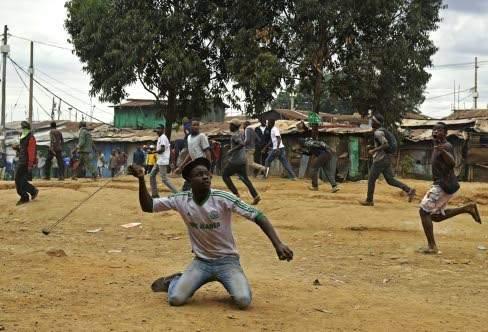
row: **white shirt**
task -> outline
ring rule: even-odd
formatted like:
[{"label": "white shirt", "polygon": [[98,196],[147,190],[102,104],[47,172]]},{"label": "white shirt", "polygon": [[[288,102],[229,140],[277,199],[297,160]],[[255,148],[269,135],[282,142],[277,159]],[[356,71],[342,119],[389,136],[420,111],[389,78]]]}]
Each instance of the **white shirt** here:
[{"label": "white shirt", "polygon": [[189,135],[187,139],[187,145],[189,154],[192,160],[203,157],[204,158],[206,157],[205,152],[206,150],[210,148],[209,142],[207,137],[204,133],[200,133],[197,135]]},{"label": "white shirt", "polygon": [[157,154],[157,165],[169,165],[170,159],[170,143],[166,135],[163,133],[158,139],[156,147],[156,151],[160,150],[163,145],[164,147],[164,152],[160,153]]},{"label": "white shirt", "polygon": [[180,192],[169,196],[169,197],[153,199],[153,211],[158,212],[172,209],[178,211],[183,219],[187,227],[193,251],[197,257],[209,260],[217,259],[226,256],[238,256],[238,253],[232,232],[231,223],[232,212],[235,212],[247,219],[253,221],[261,212],[242,201],[234,195],[224,191],[211,189],[209,197],[202,205],[198,205],[193,199],[191,191]]},{"label": "white shirt", "polygon": [[278,148],[277,144],[278,142],[277,137],[279,137],[281,138],[279,129],[275,126],[271,129],[271,131],[270,133],[273,147],[273,151],[275,149],[284,148],[284,144],[283,144],[282,140],[280,140],[280,144]]}]

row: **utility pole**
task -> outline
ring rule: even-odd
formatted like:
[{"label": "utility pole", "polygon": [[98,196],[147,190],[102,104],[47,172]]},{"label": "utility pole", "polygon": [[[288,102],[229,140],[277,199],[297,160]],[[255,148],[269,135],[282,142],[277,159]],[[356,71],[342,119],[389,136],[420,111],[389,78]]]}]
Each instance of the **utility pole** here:
[{"label": "utility pole", "polygon": [[473,96],[474,100],[474,109],[477,109],[478,90],[477,81],[478,68],[478,64],[477,57],[475,57],[475,79],[474,92]]},{"label": "utility pole", "polygon": [[6,24],[4,27],[3,40],[3,44],[0,49],[3,58],[2,75],[2,92],[1,115],[1,133],[4,138],[1,142],[0,148],[1,152],[6,152],[5,141],[6,132],[5,129],[5,117],[6,95],[6,70],[7,56],[9,52],[9,47],[7,44],[7,38],[8,28]]},{"label": "utility pole", "polygon": [[33,64],[33,41],[31,41],[30,46],[30,62],[29,73],[30,77],[29,94],[29,112],[28,121],[32,126],[33,106],[33,75],[34,71]]},{"label": "utility pole", "polygon": [[459,111],[460,107],[460,84],[458,84],[458,88],[457,101],[457,108]]},{"label": "utility pole", "polygon": [[55,112],[56,106],[55,99],[53,96],[52,102],[51,117],[51,121],[54,121],[55,117]]},{"label": "utility pole", "polygon": [[60,120],[61,112],[61,100],[59,97],[58,104],[58,121]]},{"label": "utility pole", "polygon": [[68,108],[69,114],[69,121],[73,120],[72,119],[72,112],[71,114],[72,108],[70,107]]}]

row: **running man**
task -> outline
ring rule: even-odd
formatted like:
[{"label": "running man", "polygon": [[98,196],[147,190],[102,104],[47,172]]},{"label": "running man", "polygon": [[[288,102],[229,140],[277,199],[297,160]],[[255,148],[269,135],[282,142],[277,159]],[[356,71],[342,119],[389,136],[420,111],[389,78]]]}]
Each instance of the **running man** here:
[{"label": "running man", "polygon": [[271,163],[275,158],[279,158],[280,161],[285,169],[288,173],[291,180],[296,180],[296,176],[286,156],[285,146],[282,141],[279,129],[275,125],[275,121],[276,120],[272,119],[268,121],[268,126],[270,129],[271,142],[272,146],[272,150],[270,150],[265,162],[266,171],[265,172],[265,177],[268,177],[270,167]]},{"label": "running man", "polygon": [[153,167],[150,173],[150,183],[152,195],[153,198],[158,198],[159,196],[157,185],[156,177],[159,171],[161,175],[162,182],[174,193],[178,191],[172,183],[167,175],[168,171],[168,167],[170,162],[170,143],[167,137],[164,132],[166,127],[162,124],[160,124],[155,131],[157,132],[158,138],[156,147],[157,159],[155,167]]},{"label": "running man", "polygon": [[229,123],[230,130],[232,134],[231,139],[231,148],[228,152],[229,159],[227,164],[223,171],[222,178],[226,185],[232,192],[235,196],[240,197],[237,189],[233,183],[231,177],[232,175],[237,174],[241,180],[246,186],[250,192],[253,198],[252,204],[256,206],[261,199],[259,195],[250,180],[247,173],[246,153],[244,144],[239,130],[240,122],[238,119],[234,119]]},{"label": "running man", "polygon": [[314,191],[318,191],[318,176],[321,168],[325,168],[325,173],[328,180],[331,185],[332,189],[331,188],[332,194],[340,190],[336,182],[335,177],[337,161],[337,157],[334,150],[324,142],[319,139],[318,124],[312,124],[311,129],[311,137],[305,139],[303,144],[310,154],[316,157],[311,166],[312,176],[312,185],[309,189]]},{"label": "running man", "polygon": [[[374,202],[373,200],[376,181],[381,173],[389,185],[400,188],[407,193],[409,203],[415,196],[416,192],[414,188],[411,188],[405,184],[395,179],[391,164],[391,155],[396,151],[392,151],[391,143],[388,139],[394,140],[393,135],[388,132],[383,126],[384,119],[382,115],[378,114],[372,117],[372,126],[374,130],[374,141],[375,147],[367,152],[373,156],[373,163],[369,172],[367,197],[365,201],[361,201],[360,204],[364,206],[374,206]],[[387,133],[391,137],[387,138]]]},{"label": "running man", "polygon": [[168,292],[168,303],[173,306],[180,306],[186,303],[199,288],[208,282],[215,281],[222,283],[231,296],[235,304],[241,309],[247,308],[251,302],[251,290],[246,277],[240,264],[239,257],[231,229],[231,214],[235,212],[251,221],[255,222],[263,231],[272,243],[280,260],[285,260],[289,261],[293,259],[293,253],[291,249],[282,243],[272,225],[262,213],[228,192],[211,189],[210,161],[205,158],[197,158],[186,165],[183,171],[183,178],[191,184],[191,191],[177,193],[164,198],[151,199],[150,195],[146,188],[143,169],[136,166],[130,166],[129,172],[139,179],[139,199],[142,211],[151,213],[172,210],[178,211],[187,227],[193,252],[195,257],[184,273],[178,273],[156,280],[151,287],[154,292]]},{"label": "running man", "polygon": [[243,126],[244,130],[244,139],[245,153],[247,164],[248,169],[252,172],[256,171],[264,176],[266,169],[263,165],[259,164],[254,161],[255,157],[255,153],[256,145],[259,144],[258,140],[259,140],[258,136],[253,128],[250,127],[250,121],[245,121]]},{"label": "running man", "polygon": [[432,165],[433,185],[421,201],[419,213],[428,244],[427,248],[421,250],[422,253],[429,254],[435,254],[439,252],[435,241],[433,229],[433,222],[441,222],[463,213],[469,214],[473,217],[474,221],[481,224],[481,220],[476,203],[472,203],[456,208],[446,209],[448,202],[452,197],[460,188],[457,178],[454,172],[455,162],[452,145],[447,140],[447,128],[445,123],[440,122],[433,127],[432,133],[434,144],[434,149],[432,155]]}]

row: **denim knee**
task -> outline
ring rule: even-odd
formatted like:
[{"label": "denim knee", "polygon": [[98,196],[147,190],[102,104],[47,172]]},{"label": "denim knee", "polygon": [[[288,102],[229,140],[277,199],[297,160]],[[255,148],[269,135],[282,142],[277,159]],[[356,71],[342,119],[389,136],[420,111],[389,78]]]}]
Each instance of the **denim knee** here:
[{"label": "denim knee", "polygon": [[240,309],[246,309],[251,303],[252,299],[251,294],[242,294],[244,295],[234,296],[233,299],[235,303],[238,307]]},{"label": "denim knee", "polygon": [[184,305],[187,299],[184,297],[179,295],[171,294],[173,295],[168,295],[168,303],[172,306],[180,306]]}]

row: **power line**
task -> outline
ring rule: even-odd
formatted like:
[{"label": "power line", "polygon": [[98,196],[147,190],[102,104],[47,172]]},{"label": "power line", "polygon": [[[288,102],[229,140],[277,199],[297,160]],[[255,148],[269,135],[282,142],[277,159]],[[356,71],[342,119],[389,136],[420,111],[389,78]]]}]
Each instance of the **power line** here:
[{"label": "power line", "polygon": [[20,39],[31,42],[31,41],[37,44],[56,48],[70,51],[71,53],[73,50],[74,49],[55,44],[55,43],[39,41],[37,40],[33,40],[28,38],[15,35],[9,33],[8,35],[11,37],[17,38]]},{"label": "power line", "polygon": [[[19,78],[27,90],[29,88],[21,76],[16,67],[14,67],[15,71],[17,74]],[[33,98],[39,107],[50,117],[50,115],[38,101],[36,97],[35,99],[34,95]],[[24,71],[25,74],[29,74],[28,73]],[[10,58],[10,57],[8,58],[12,61]]]},{"label": "power line", "polygon": [[[439,98],[453,95],[454,93],[458,93],[457,91],[455,92],[453,92],[446,94],[436,96],[427,98],[424,100],[430,100]],[[470,90],[473,88],[469,88],[464,90],[458,91],[461,92],[465,92]]]},{"label": "power line", "polygon": [[[111,126],[113,126],[112,125],[94,117],[83,111],[68,102],[64,99],[60,97],[42,84],[35,78],[34,77],[33,81],[49,93],[55,97],[63,101],[65,104],[86,116],[106,125]],[[27,74],[29,73],[25,70],[25,69],[20,66],[9,56],[8,55],[9,60],[17,67],[22,71]]]}]

